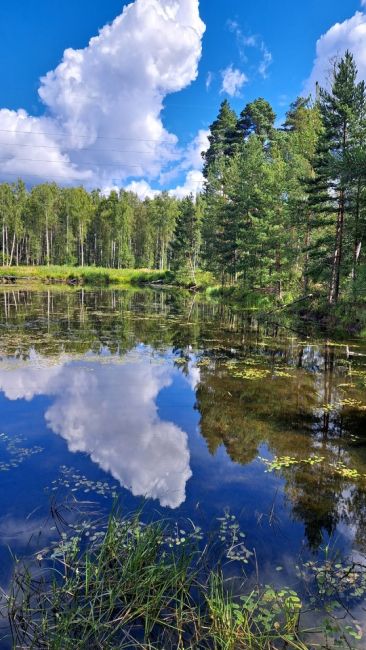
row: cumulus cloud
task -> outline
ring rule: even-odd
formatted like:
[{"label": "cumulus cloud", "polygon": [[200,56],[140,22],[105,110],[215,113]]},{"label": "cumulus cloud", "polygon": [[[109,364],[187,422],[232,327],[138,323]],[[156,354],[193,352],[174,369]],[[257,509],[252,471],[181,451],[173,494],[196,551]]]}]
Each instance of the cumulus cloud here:
[{"label": "cumulus cloud", "polygon": [[195,196],[202,190],[205,180],[203,175],[201,171],[197,170],[190,170],[186,176],[184,184],[176,187],[168,192],[177,198],[182,198],[186,196],[191,194]]},{"label": "cumulus cloud", "polygon": [[0,158],[0,172],[6,178],[5,174],[24,175],[69,182],[83,182],[88,185],[101,187],[119,185],[129,178],[157,178],[166,165],[181,159],[181,152],[177,146],[177,136],[165,129],[161,115],[164,99],[168,94],[180,91],[196,79],[201,52],[201,42],[205,27],[199,16],[199,0],[135,0],[110,24],[106,25],[83,50],[66,49],[60,64],[41,79],[39,95],[45,107],[45,117],[34,117],[23,111],[0,110],[1,149]]},{"label": "cumulus cloud", "polygon": [[304,87],[304,94],[314,93],[316,82],[323,86],[327,86],[328,84],[333,61],[343,55],[348,48],[353,54],[358,67],[360,79],[366,79],[366,16],[364,12],[357,11],[352,17],[341,23],[336,23],[323,35],[318,40],[316,46],[316,56],[311,74]]},{"label": "cumulus cloud", "polygon": [[244,85],[248,80],[245,74],[241,70],[237,69],[230,65],[226,69],[222,71],[222,82],[221,93],[225,93],[232,97],[238,96],[240,93],[240,91]]},{"label": "cumulus cloud", "polygon": [[0,388],[9,400],[30,399],[37,395],[48,395],[54,397],[53,404],[45,411],[45,418],[50,429],[65,439],[71,452],[82,452],[88,454],[94,462],[111,475],[134,495],[158,499],[162,506],[177,508],[185,499],[185,486],[191,475],[187,434],[173,423],[161,420],[156,403],[159,392],[170,385],[172,380],[171,370],[145,361],[133,362],[127,354],[123,365],[112,360],[107,364],[96,362],[76,366],[65,356],[56,364],[48,363],[34,352],[28,362],[8,362],[0,367]]},{"label": "cumulus cloud", "polygon": [[[159,190],[153,189],[146,180],[142,179],[143,180],[134,180],[129,183],[125,187],[126,190],[132,192],[138,196],[143,201],[146,197],[152,199],[159,194]],[[112,188],[108,188],[108,194]]]},{"label": "cumulus cloud", "polygon": [[210,144],[208,139],[211,131],[204,129],[200,129],[197,135],[191,142],[188,146],[184,156],[183,164],[186,169],[192,167],[195,169],[201,169],[203,161],[202,153],[208,150]]},{"label": "cumulus cloud", "polygon": [[[169,171],[160,175],[159,181],[162,185],[175,179],[177,175],[183,172],[185,173],[185,179],[183,184],[177,186],[173,189],[168,190],[169,195],[181,198],[190,194],[196,195],[202,191],[205,180],[202,173],[203,162],[202,153],[207,150],[209,146],[209,142],[208,137],[211,131],[203,129],[199,129],[197,136],[188,144],[185,151],[182,155],[182,160]],[[146,180],[134,180],[127,185],[126,189],[138,195],[141,199],[148,198],[154,198],[160,191],[152,188]]]}]

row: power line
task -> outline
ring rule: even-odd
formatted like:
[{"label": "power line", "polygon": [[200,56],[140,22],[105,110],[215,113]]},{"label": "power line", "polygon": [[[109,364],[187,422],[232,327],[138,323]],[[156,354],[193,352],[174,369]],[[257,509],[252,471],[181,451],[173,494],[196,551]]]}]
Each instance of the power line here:
[{"label": "power line", "polygon": [[[93,140],[109,140],[128,141],[151,142],[155,142],[161,144],[165,144],[173,146],[177,143],[170,141],[165,141],[158,139],[131,138],[116,137],[108,136],[96,136]],[[71,137],[67,134],[32,131],[21,131],[17,129],[0,129],[0,132],[7,133],[11,133],[14,135],[20,134],[29,135],[43,135],[51,137]],[[76,135],[78,136],[73,135],[73,137],[87,139],[91,136]]]},{"label": "power line", "polygon": [[[0,176],[9,176],[14,177],[22,181],[22,177],[35,178],[43,179],[44,182],[52,182],[54,178],[59,178],[69,183],[73,183],[76,181],[82,183],[86,183],[89,179],[69,179],[62,175],[53,174],[52,177],[48,177],[48,180],[45,180],[47,176],[33,173],[24,173],[4,172],[0,171]],[[203,181],[197,181],[191,180],[190,183],[195,184],[202,184]],[[118,182],[122,182],[121,179],[113,179],[112,182],[114,182],[114,180],[118,180]],[[177,189],[175,188],[171,188],[165,191],[170,191],[170,189]],[[159,190],[160,192],[164,191],[163,189]],[[131,176],[127,177],[131,179]]]},{"label": "power line", "polygon": [[[122,162],[120,163],[107,163],[99,164],[87,161],[83,161],[83,165],[87,165],[99,168],[106,166],[123,166],[135,168],[141,169],[141,165],[131,164]],[[44,159],[24,158],[16,158],[16,161],[29,162],[39,162],[54,163],[59,164],[65,162],[69,161],[55,160]],[[10,162],[8,161],[1,161],[0,159],[0,164]]]},{"label": "power line", "polygon": [[[100,152],[130,153],[148,155],[156,153],[153,150],[147,151],[125,150],[113,149],[95,149],[90,147],[86,147],[80,150],[76,150],[72,147],[62,147],[62,150],[67,151],[72,151],[77,153],[81,153],[85,151]],[[0,142],[0,146],[19,147],[42,148],[56,150],[60,151],[60,147],[56,146],[44,145],[32,144],[18,143],[4,142]]]}]

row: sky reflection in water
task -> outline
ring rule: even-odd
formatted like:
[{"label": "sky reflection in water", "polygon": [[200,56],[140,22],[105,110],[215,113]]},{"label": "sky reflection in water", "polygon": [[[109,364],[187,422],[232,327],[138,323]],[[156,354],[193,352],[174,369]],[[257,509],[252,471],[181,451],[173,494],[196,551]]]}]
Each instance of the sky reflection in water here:
[{"label": "sky reflection in water", "polygon": [[[338,548],[363,554],[365,550],[366,500],[365,406],[366,356],[359,343],[344,347],[297,337],[285,329],[251,323],[218,306],[204,304],[178,294],[103,292],[2,292],[1,301],[0,386],[0,408],[3,432],[9,437],[23,436],[21,447],[41,446],[44,451],[25,458],[9,471],[0,472],[1,539],[0,558],[8,566],[7,543],[21,552],[30,533],[47,514],[52,487],[60,478],[60,467],[73,468],[95,484],[106,481],[119,486],[124,509],[133,509],[147,497],[147,514],[158,510],[175,518],[188,517],[208,530],[227,507],[237,515],[249,548],[256,548],[264,576],[280,563],[291,576],[298,553],[318,553],[330,535]],[[300,462],[269,473],[259,457],[296,457]],[[356,478],[334,469],[340,462],[357,473]],[[10,458],[5,443],[0,441],[0,462]],[[103,493],[87,488],[86,495],[104,501]],[[313,466],[302,461],[315,456],[325,459]],[[85,496],[84,484],[74,488],[76,497]],[[44,528],[44,537],[53,534]]]}]

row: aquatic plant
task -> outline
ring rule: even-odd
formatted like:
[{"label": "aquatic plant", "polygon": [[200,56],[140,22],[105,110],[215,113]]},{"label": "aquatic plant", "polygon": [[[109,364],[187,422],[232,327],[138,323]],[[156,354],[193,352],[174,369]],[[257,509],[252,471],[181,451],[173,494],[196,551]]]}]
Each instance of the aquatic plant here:
[{"label": "aquatic plant", "polygon": [[23,446],[25,441],[24,437],[18,435],[10,436],[4,433],[0,433],[0,442],[4,446],[6,454],[8,455],[8,459],[0,462],[0,471],[8,471],[18,467],[28,458],[36,454],[43,452],[43,448],[37,445],[30,447]]},{"label": "aquatic plant", "polygon": [[51,492],[56,492],[63,489],[71,493],[81,493],[85,494],[92,493],[97,494],[106,498],[111,497],[113,500],[117,495],[118,486],[116,483],[112,484],[108,481],[95,481],[88,478],[78,470],[73,467],[68,467],[63,464],[60,468],[60,473],[59,477],[53,480],[50,488]]},{"label": "aquatic plant", "polygon": [[[283,648],[305,650],[317,647],[311,636],[315,630],[303,630],[301,623],[303,603],[296,590],[285,587],[278,589],[268,585],[247,586],[240,580],[240,589],[234,589],[232,580],[225,579],[219,560],[211,561],[207,544],[202,551],[197,543],[193,526],[193,538],[184,528],[177,531],[180,543],[170,543],[172,538],[164,523],[143,524],[137,515],[123,519],[116,512],[110,516],[107,527],[83,545],[81,534],[63,535],[52,553],[52,562],[39,553],[36,557],[36,569],[29,562],[17,563],[11,590],[3,599],[3,607],[10,620],[12,639],[15,648],[48,648],[53,650],[86,649],[145,648],[156,649],[197,648],[217,650],[279,650]],[[235,518],[227,511],[221,520],[220,535],[234,543],[242,539]],[[352,648],[348,638],[355,629],[351,628],[336,637],[348,647]]]},{"label": "aquatic plant", "polygon": [[267,467],[266,471],[270,472],[283,469],[295,465],[314,465],[322,463],[326,459],[322,456],[313,455],[307,458],[298,458],[289,456],[275,457],[271,460],[262,457],[258,457]]}]

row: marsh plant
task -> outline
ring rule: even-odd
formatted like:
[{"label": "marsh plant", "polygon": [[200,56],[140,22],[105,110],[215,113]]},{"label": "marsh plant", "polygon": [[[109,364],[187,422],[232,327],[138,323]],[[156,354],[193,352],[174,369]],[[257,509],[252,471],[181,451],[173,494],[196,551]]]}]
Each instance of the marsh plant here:
[{"label": "marsh plant", "polygon": [[[11,589],[2,599],[3,615],[8,617],[12,647],[60,650],[85,649],[147,648],[151,649],[204,648],[216,650],[265,650],[355,647],[351,644],[359,638],[359,629],[354,627],[343,630],[334,621],[332,633],[324,627],[305,629],[302,620],[304,605],[298,593],[292,589],[249,583],[242,569],[239,578],[225,578],[228,563],[243,567],[253,554],[245,548],[244,537],[234,517],[227,511],[219,522],[219,543],[223,542],[224,551],[218,561],[217,547],[213,551],[203,538],[200,530],[190,523],[183,529],[161,522],[144,524],[139,515],[122,518],[115,509],[104,527],[98,532],[87,522],[72,528],[72,533],[62,533],[56,545],[29,561],[16,562]],[[309,574],[316,569],[309,564],[303,569]],[[320,579],[321,570],[316,570],[317,585]]]}]

